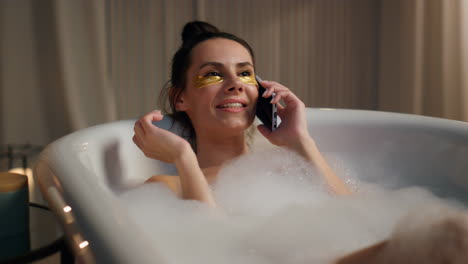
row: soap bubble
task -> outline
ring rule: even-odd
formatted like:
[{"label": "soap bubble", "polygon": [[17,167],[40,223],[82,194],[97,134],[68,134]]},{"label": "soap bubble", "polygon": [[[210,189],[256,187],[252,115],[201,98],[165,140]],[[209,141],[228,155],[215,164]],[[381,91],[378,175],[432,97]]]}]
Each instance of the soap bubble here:
[{"label": "soap bubble", "polygon": [[[455,201],[440,199],[427,190],[419,187],[409,187],[396,190],[386,190],[377,185],[361,182],[338,156],[327,155],[330,164],[337,173],[356,193],[350,196],[337,196],[330,193],[325,183],[313,166],[294,153],[284,149],[275,147],[267,149],[259,150],[230,162],[221,170],[217,181],[212,187],[219,208],[211,208],[197,201],[183,200],[179,199],[166,187],[159,183],[146,184],[121,195],[120,199],[140,226],[144,229],[155,245],[172,263],[253,263],[257,264],[288,263],[328,263],[337,258],[396,235],[400,232],[411,232],[411,222],[417,227],[422,223],[430,224],[430,219],[416,217],[428,212],[453,210],[458,211],[465,210],[461,204]],[[410,230],[400,228],[407,226]]]}]

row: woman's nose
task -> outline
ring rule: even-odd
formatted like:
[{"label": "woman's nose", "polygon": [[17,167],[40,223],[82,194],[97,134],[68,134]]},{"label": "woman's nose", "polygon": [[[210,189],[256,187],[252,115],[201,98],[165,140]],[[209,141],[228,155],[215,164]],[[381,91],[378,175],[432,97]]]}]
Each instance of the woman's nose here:
[{"label": "woman's nose", "polygon": [[235,78],[231,78],[227,84],[225,90],[225,91],[229,93],[238,92],[243,92],[244,90],[244,85],[237,76]]}]

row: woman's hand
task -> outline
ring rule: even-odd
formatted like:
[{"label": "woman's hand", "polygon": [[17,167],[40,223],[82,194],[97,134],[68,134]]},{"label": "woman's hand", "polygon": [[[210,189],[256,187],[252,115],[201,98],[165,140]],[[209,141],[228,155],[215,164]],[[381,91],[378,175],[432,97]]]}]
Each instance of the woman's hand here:
[{"label": "woman's hand", "polygon": [[271,131],[263,125],[258,126],[259,131],[273,144],[280,146],[285,146],[291,149],[308,160],[317,167],[324,177],[332,192],[343,195],[350,194],[350,190],[346,185],[333,171],[319,151],[314,141],[309,134],[307,126],[305,107],[304,103],[298,98],[287,88],[280,84],[275,82],[264,81],[260,83],[267,89],[262,97],[269,97],[274,92],[277,94],[271,103],[277,103],[282,99],[287,104],[284,107],[278,104],[278,114],[283,121],[275,131]]},{"label": "woman's hand", "polygon": [[142,150],[145,156],[165,162],[174,164],[178,170],[182,193],[181,195],[183,199],[189,199],[198,200],[206,203],[212,207],[217,206],[212,193],[205,177],[198,164],[197,158],[190,145],[186,140],[171,132],[152,125],[152,121],[160,121],[164,118],[160,111],[153,111],[140,118],[135,124],[134,128],[135,134],[133,138],[134,143]]},{"label": "woman's hand", "polygon": [[[271,96],[274,91],[276,95],[272,102],[278,106],[278,114],[282,121],[278,128],[274,131],[271,131],[263,125],[258,126],[259,131],[274,145],[285,146],[296,151],[301,152],[301,149],[305,143],[305,141],[310,141],[312,140],[308,132],[306,118],[304,103],[286,87],[276,82],[270,81],[262,81],[261,84],[266,90],[264,94],[258,96],[262,96],[266,98]],[[279,101],[282,99],[286,104],[286,106],[279,105]]]},{"label": "woman's hand", "polygon": [[160,121],[164,118],[160,111],[152,111],[139,119],[139,120],[135,122],[134,129],[135,134],[133,137],[133,141],[142,151],[147,157],[170,163],[176,163],[186,151],[192,151],[190,144],[184,139],[177,135],[171,132],[153,125],[152,121]]}]

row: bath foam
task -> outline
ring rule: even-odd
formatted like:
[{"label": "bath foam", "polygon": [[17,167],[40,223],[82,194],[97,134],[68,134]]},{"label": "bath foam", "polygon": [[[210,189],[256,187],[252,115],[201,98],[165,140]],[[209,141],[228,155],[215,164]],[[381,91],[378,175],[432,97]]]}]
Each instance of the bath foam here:
[{"label": "bath foam", "polygon": [[198,202],[177,199],[167,188],[158,183],[147,184],[124,194],[120,198],[136,221],[143,227],[156,246],[173,263],[293,263],[327,263],[336,258],[390,237],[396,225],[404,226],[415,221],[423,222],[420,218],[407,217],[413,212],[421,213],[422,209],[433,210],[440,208],[461,208],[459,204],[437,198],[425,189],[414,187],[390,191],[358,181],[351,172],[344,169],[346,165],[337,158],[332,158],[330,164],[348,182],[353,184],[354,190],[359,190],[357,194],[347,197],[338,197],[330,194],[320,176],[313,167],[295,154],[280,148],[272,148],[246,155],[229,163],[221,170],[219,178],[213,188],[215,196],[220,208],[212,209]]},{"label": "bath foam", "polygon": [[403,218],[395,228],[391,238],[383,251],[379,253],[375,260],[381,263],[415,263],[440,264],[444,263],[459,264],[463,264],[468,263],[468,214],[463,210],[442,206],[436,206],[432,205],[413,212]]}]

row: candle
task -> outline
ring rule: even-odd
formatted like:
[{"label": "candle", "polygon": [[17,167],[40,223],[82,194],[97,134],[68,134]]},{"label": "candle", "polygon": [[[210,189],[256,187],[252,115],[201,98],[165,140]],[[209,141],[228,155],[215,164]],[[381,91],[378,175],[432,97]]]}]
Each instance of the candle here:
[{"label": "candle", "polygon": [[27,176],[14,173],[0,173],[0,255],[0,259],[3,259],[23,254],[28,252],[30,248],[29,237],[29,204],[28,181]]}]

